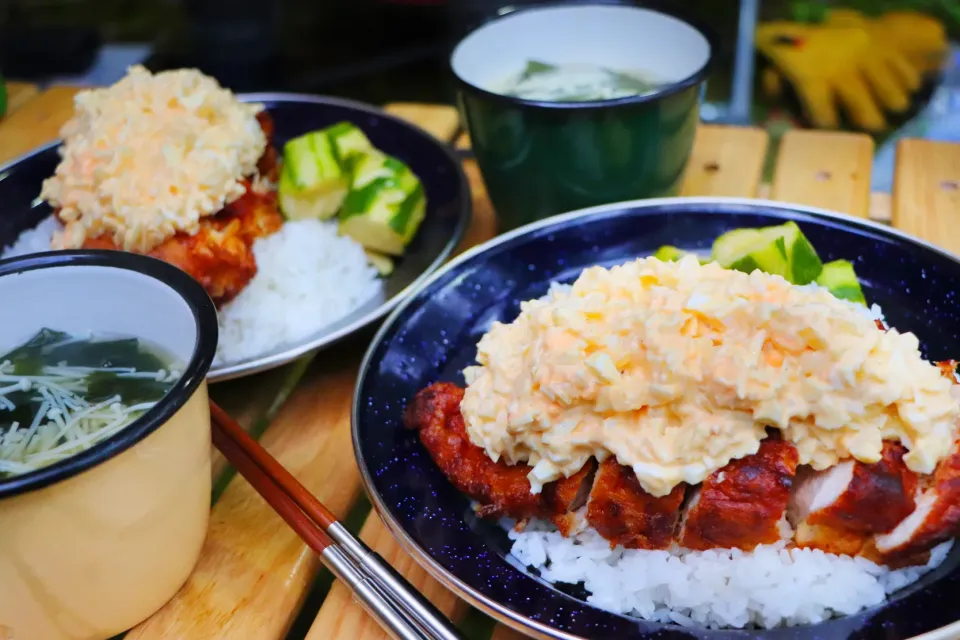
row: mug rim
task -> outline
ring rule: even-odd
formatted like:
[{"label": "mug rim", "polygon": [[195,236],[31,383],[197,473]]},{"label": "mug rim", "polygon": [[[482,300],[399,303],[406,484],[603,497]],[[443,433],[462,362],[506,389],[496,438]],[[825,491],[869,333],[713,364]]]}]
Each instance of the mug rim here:
[{"label": "mug rim", "polygon": [[[474,25],[457,41],[447,59],[448,69],[461,89],[474,93],[488,99],[521,107],[549,111],[589,111],[626,106],[640,105],[658,101],[702,83],[715,67],[718,55],[719,38],[716,32],[702,21],[658,0],[639,3],[631,3],[618,0],[578,0],[567,2],[552,0],[544,0],[522,5],[484,19]],[[605,7],[649,11],[673,18],[696,30],[707,42],[709,49],[706,59],[699,69],[681,80],[665,84],[660,88],[650,93],[598,100],[584,101],[552,101],[523,98],[502,94],[485,89],[463,78],[454,68],[454,58],[466,39],[481,29],[495,23],[523,13],[568,8]]]},{"label": "mug rim", "polygon": [[189,308],[196,327],[196,339],[192,353],[181,376],[170,390],[151,409],[119,432],[89,448],[50,465],[0,481],[0,499],[21,495],[67,480],[103,463],[136,445],[163,425],[193,397],[196,390],[206,379],[206,375],[212,364],[218,340],[218,324],[216,308],[203,287],[183,271],[163,261],[134,253],[102,250],[62,250],[37,253],[0,261],[0,279],[28,272],[69,267],[100,267],[130,271],[163,284],[177,294]]}]

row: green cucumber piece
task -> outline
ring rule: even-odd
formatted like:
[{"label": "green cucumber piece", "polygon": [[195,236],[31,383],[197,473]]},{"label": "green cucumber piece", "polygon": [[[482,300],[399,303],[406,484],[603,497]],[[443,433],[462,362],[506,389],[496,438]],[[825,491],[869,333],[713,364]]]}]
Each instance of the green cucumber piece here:
[{"label": "green cucumber piece", "polygon": [[417,231],[425,215],[426,201],[423,188],[418,178],[405,164],[396,159],[377,152],[360,156],[355,166],[354,183],[341,208],[339,228],[341,234],[351,237],[367,249],[380,253],[401,256]]},{"label": "green cucumber piece", "polygon": [[331,141],[337,159],[341,166],[352,157],[375,150],[373,146],[362,130],[349,122],[341,122],[324,129]]},{"label": "green cucumber piece", "polygon": [[829,290],[835,297],[866,305],[866,301],[852,263],[846,260],[835,260],[824,265],[819,276],[816,280],[817,284]]},{"label": "green cucumber piece", "polygon": [[678,261],[687,255],[695,255],[701,264],[706,264],[712,261],[712,258],[699,255],[692,252],[685,251],[670,245],[663,245],[651,256],[664,262]]},{"label": "green cucumber piece", "polygon": [[281,211],[288,220],[328,219],[336,214],[347,194],[349,183],[349,176],[342,168],[336,157],[330,137],[323,131],[303,135],[288,142],[284,147],[283,163],[278,188],[278,197]]},{"label": "green cucumber piece", "polygon": [[797,225],[792,221],[781,225],[762,228],[737,229],[723,234],[713,244],[713,256],[721,266],[749,273],[757,269],[770,274],[780,275],[792,283],[802,285],[815,281],[822,271],[823,265],[816,252]]},{"label": "green cucumber piece", "polygon": [[663,245],[653,255],[653,257],[661,261],[665,262],[678,261],[687,254],[683,251],[674,246],[668,245]]},{"label": "green cucumber piece", "polygon": [[749,273],[759,268],[751,253],[762,241],[759,229],[749,228],[733,230],[722,235],[715,240],[712,249],[712,256],[722,267]]},{"label": "green cucumber piece", "polygon": [[351,179],[351,192],[362,188],[379,179],[390,179],[394,177],[398,168],[394,163],[389,163],[390,158],[385,154],[377,150],[373,150],[361,154],[357,154],[348,161],[348,166]]},{"label": "green cucumber piece", "polygon": [[291,177],[291,173],[286,163],[281,171],[278,187],[278,201],[281,212],[287,220],[297,220],[312,219],[325,220],[335,216],[347,194],[347,183],[345,179],[327,181],[310,189],[299,189]]}]

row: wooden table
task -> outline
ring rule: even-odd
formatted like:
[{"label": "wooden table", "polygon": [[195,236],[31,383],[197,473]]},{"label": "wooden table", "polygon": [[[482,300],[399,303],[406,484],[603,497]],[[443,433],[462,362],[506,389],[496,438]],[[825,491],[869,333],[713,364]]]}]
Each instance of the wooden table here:
[{"label": "wooden table", "polygon": [[[318,560],[249,487],[215,454],[215,492],[208,538],[197,568],[181,592],[156,615],[127,634],[129,640],[267,640],[304,637],[314,640],[372,640],[386,637],[339,584],[333,584]],[[772,184],[759,184],[769,140],[761,129],[700,126],[682,195],[763,197],[828,208],[885,221],[960,254],[960,145],[906,139],[899,145],[894,193],[890,196],[869,193],[873,142],[860,134],[802,131],[789,132],[779,146]],[[349,408],[358,365],[372,333],[368,331],[324,353],[251,378],[214,385],[213,396],[259,438],[267,449],[356,532],[454,620],[464,625],[470,638],[503,640],[520,637],[473,610],[431,578],[400,549],[363,498],[357,466],[351,454]],[[0,124],[0,161],[5,161],[55,137],[60,126],[70,116],[75,87],[54,87],[20,102]],[[385,108],[422,126],[440,139],[453,141],[458,132],[458,118],[452,106],[395,104]],[[474,161],[464,163],[473,193],[474,219],[460,250],[493,236],[495,217]],[[462,134],[454,143],[464,148],[470,143]]]}]

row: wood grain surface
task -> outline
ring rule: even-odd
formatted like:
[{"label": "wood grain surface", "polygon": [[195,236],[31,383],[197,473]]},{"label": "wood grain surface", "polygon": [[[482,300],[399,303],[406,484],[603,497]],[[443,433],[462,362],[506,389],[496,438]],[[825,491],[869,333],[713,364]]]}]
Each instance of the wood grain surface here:
[{"label": "wood grain surface", "polygon": [[897,151],[892,207],[893,223],[900,229],[934,243],[956,254],[960,254],[960,145],[949,143],[909,139],[900,142]]},{"label": "wood grain surface", "polygon": [[391,103],[384,106],[384,110],[391,114],[404,119],[421,127],[436,138],[448,142],[452,141],[460,126],[459,112],[453,107],[448,105],[409,103]]},{"label": "wood grain surface", "polygon": [[7,97],[7,105],[5,117],[18,110],[31,99],[39,94],[39,88],[35,83],[12,81],[7,81],[5,86]]},{"label": "wood grain surface", "polygon": [[868,217],[870,201],[870,183],[874,145],[871,138],[863,134],[802,130],[792,130],[785,134],[780,142],[770,197],[776,200],[830,209],[861,217]]},{"label": "wood grain surface", "polygon": [[19,109],[0,120],[0,162],[7,162],[41,145],[59,138],[60,129],[73,113],[73,97],[83,88],[63,85],[56,85],[21,104]]},{"label": "wood grain surface", "polygon": [[495,629],[493,634],[490,640],[521,640],[526,637],[526,636],[517,631],[503,625],[498,625]]},{"label": "wood grain surface", "polygon": [[681,196],[719,196],[756,197],[768,145],[768,133],[760,128],[708,125],[701,125],[697,131],[690,159],[681,189]]}]

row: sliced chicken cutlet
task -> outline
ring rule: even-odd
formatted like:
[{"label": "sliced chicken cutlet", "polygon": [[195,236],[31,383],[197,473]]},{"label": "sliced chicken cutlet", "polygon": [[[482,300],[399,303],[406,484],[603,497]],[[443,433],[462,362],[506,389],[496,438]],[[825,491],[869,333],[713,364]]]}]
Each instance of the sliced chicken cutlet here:
[{"label": "sliced chicken cutlet", "polygon": [[551,519],[566,534],[573,525],[570,513],[581,506],[590,484],[595,466],[592,460],[573,476],[545,485],[541,494],[533,494],[527,475],[532,468],[525,464],[509,465],[502,461],[495,462],[488,457],[483,449],[470,441],[459,407],[463,396],[463,389],[451,383],[436,383],[419,392],[405,410],[404,417],[405,426],[418,431],[420,439],[437,465],[456,488],[481,504],[478,514],[482,517],[507,517],[526,519],[535,517]]},{"label": "sliced chicken cutlet", "polygon": [[781,522],[786,511],[798,462],[798,453],[792,444],[778,439],[768,438],[761,442],[758,453],[731,462],[707,478],[690,498],[686,507],[679,544],[683,547],[694,550],[704,550],[714,548],[737,548],[752,551],[757,545],[775,543],[781,539]]},{"label": "sliced chicken cutlet", "polygon": [[856,555],[861,553],[874,534],[890,532],[915,509],[914,498],[918,481],[917,475],[908,469],[903,461],[906,449],[897,442],[884,442],[881,460],[873,464],[867,464],[854,460],[846,460],[824,471],[809,471],[799,479],[788,509],[789,518],[796,528],[794,543],[800,547],[819,549],[831,553]]},{"label": "sliced chicken cutlet", "polygon": [[933,477],[923,484],[929,485],[917,493],[915,510],[890,531],[874,537],[873,543],[878,553],[884,558],[894,559],[913,556],[929,550],[947,540],[960,535],[960,450],[955,449],[954,453],[939,464]]},{"label": "sliced chicken cutlet", "polygon": [[805,522],[810,525],[838,528],[865,533],[882,533],[890,531],[915,509],[914,496],[918,481],[917,475],[906,467],[903,458],[907,450],[898,442],[886,441],[883,445],[881,460],[871,465],[854,460],[846,460],[826,470],[806,474],[798,484],[791,502],[790,514],[795,523]]},{"label": "sliced chicken cutlet", "polygon": [[[923,561],[928,551],[939,544],[960,534],[960,439],[954,445],[954,452],[939,464],[933,476],[921,479],[915,495],[915,509],[892,530],[873,536],[872,547],[883,561],[892,564],[908,564]],[[944,377],[957,384],[956,374],[957,360],[935,362]]]},{"label": "sliced chicken cutlet", "polygon": [[642,488],[632,468],[620,464],[611,456],[599,465],[587,505],[587,523],[614,546],[619,545],[631,549],[664,549],[670,547],[674,541],[686,485],[678,485],[665,497],[653,497]]}]

